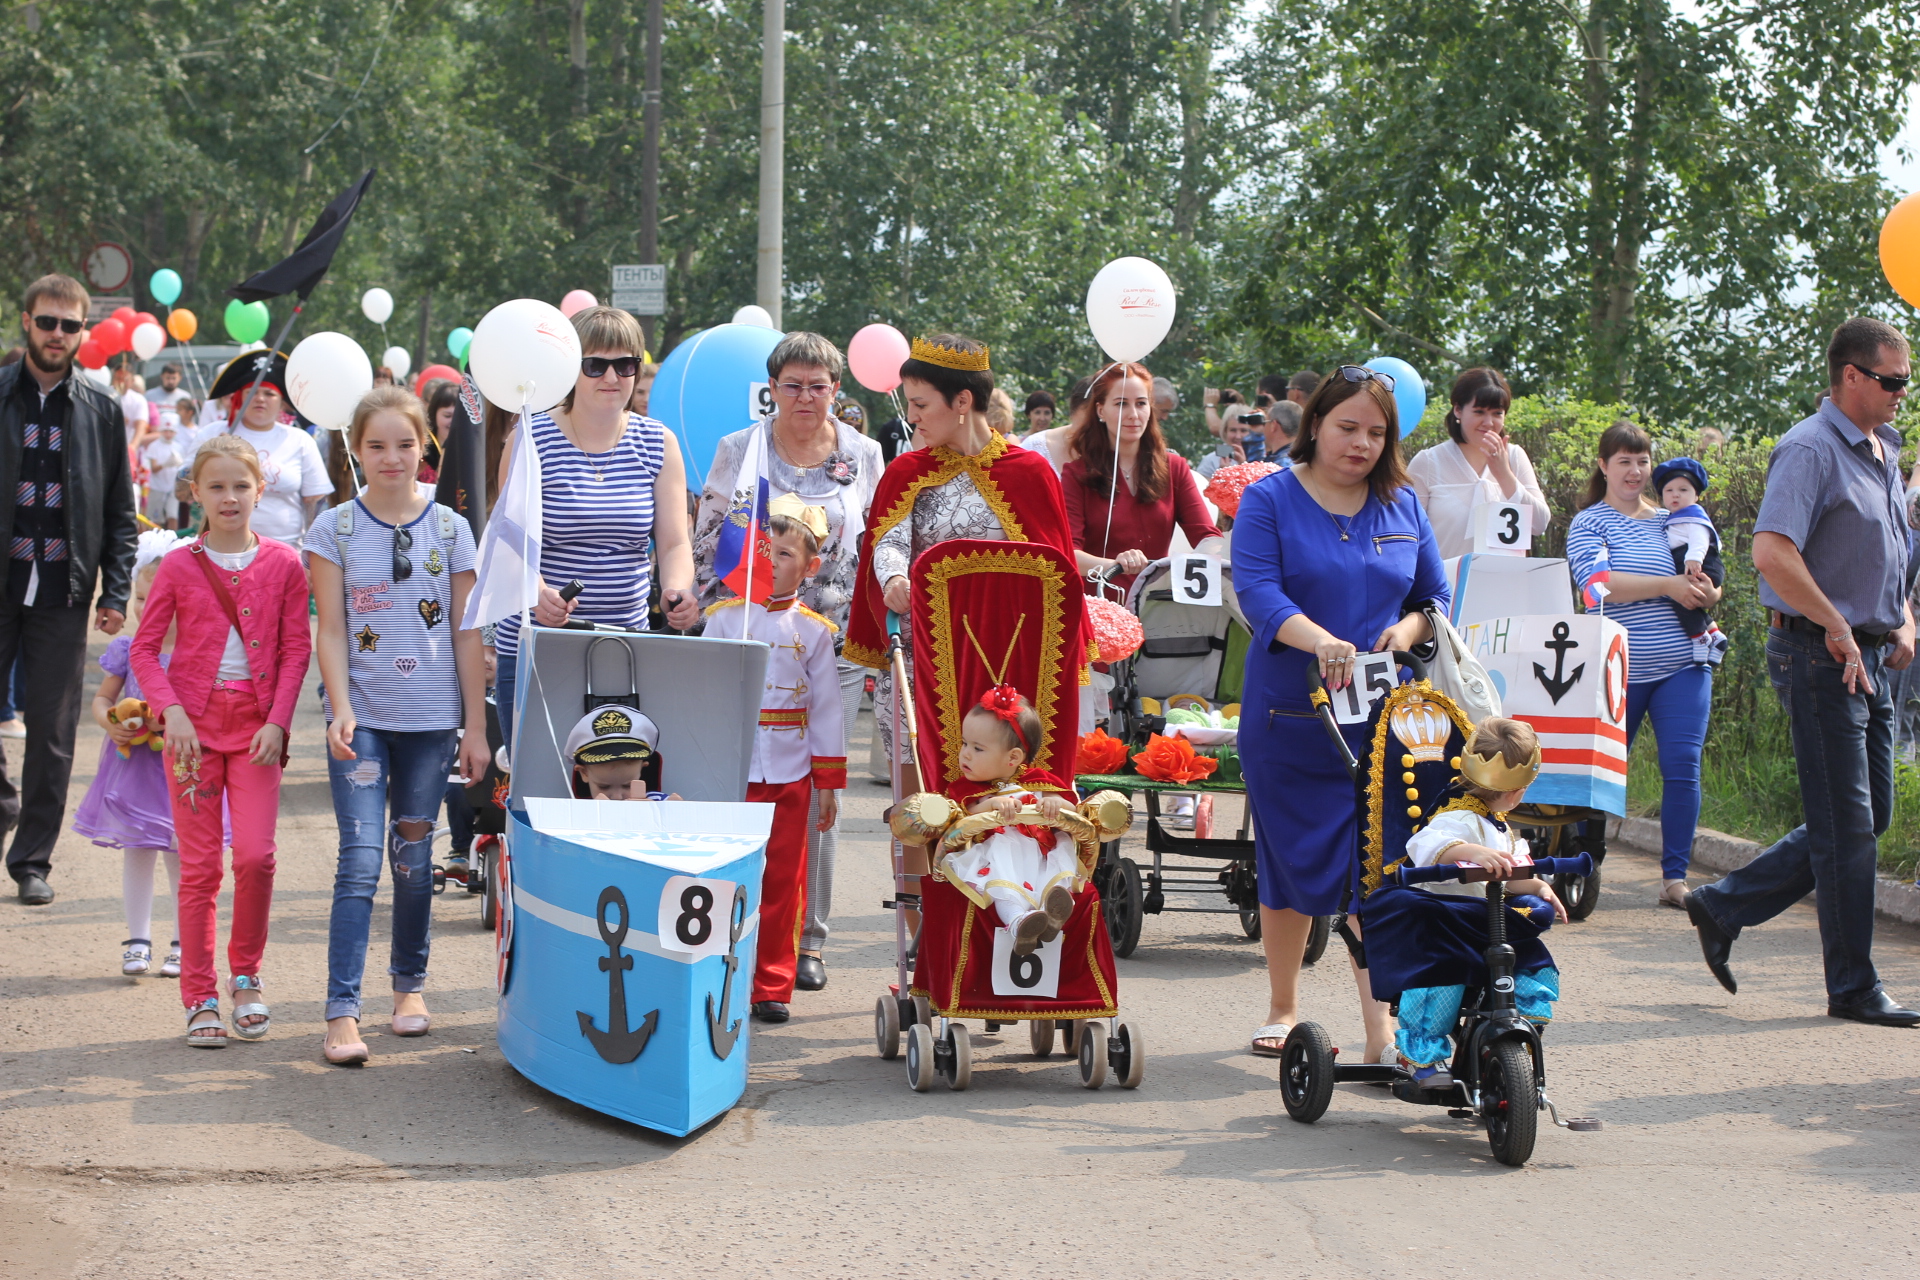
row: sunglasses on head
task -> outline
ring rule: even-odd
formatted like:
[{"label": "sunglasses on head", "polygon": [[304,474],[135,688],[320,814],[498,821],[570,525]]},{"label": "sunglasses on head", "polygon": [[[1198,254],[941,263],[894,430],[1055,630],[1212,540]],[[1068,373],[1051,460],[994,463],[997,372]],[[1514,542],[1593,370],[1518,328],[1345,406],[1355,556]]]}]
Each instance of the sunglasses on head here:
[{"label": "sunglasses on head", "polygon": [[1910,377],[1882,374],[1848,360],[1847,365],[1877,383],[1887,393],[1897,393],[1905,389],[1911,381]]},{"label": "sunglasses on head", "polygon": [[619,357],[583,357],[581,364],[583,374],[589,378],[600,378],[610,367],[619,378],[633,378],[637,376],[640,360],[637,356],[628,355]]},{"label": "sunglasses on head", "polygon": [[1362,383],[1368,381],[1377,381],[1390,393],[1395,389],[1395,380],[1392,375],[1362,366],[1352,365],[1340,365],[1336,372],[1348,383]]},{"label": "sunglasses on head", "polygon": [[68,335],[77,334],[85,326],[85,322],[81,320],[42,314],[34,316],[33,321],[36,327],[42,331],[51,332],[57,328]]}]

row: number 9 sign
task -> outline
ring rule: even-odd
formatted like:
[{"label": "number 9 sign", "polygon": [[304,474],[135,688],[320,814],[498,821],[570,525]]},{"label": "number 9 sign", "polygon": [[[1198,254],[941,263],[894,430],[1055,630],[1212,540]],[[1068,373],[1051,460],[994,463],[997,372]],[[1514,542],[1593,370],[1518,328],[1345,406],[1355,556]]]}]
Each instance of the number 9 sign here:
[{"label": "number 9 sign", "polygon": [[749,385],[749,399],[748,414],[750,419],[756,421],[763,417],[772,413],[775,407],[770,382],[754,382]]},{"label": "number 9 sign", "polygon": [[702,958],[727,953],[730,945],[730,915],[737,883],[728,880],[673,876],[668,879],[659,900],[657,937],[663,949]]}]

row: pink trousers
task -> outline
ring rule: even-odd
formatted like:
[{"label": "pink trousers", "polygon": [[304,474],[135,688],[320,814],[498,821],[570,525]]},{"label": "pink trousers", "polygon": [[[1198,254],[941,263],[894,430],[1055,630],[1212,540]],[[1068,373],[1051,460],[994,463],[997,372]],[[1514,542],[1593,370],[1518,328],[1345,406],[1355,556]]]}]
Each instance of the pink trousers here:
[{"label": "pink trousers", "polygon": [[277,761],[265,766],[250,763],[252,739],[265,722],[249,681],[216,681],[203,715],[192,719],[201,744],[198,784],[173,776],[171,751],[167,752],[169,782],[181,867],[177,906],[182,953],[181,992],[184,1004],[190,1008],[219,993],[215,966],[217,898],[223,882],[223,794],[231,822],[234,890],[228,956],[230,975],[258,975],[267,938],[275,862],[275,833],[282,771]]}]

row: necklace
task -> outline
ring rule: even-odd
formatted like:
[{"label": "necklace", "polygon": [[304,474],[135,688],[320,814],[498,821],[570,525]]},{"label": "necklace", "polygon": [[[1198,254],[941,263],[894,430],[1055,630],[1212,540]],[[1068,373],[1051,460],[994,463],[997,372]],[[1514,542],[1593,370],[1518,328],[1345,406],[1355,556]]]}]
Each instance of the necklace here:
[{"label": "necklace", "polygon": [[[1340,517],[1324,504],[1316,491],[1316,485],[1308,483],[1306,478],[1302,477],[1301,483],[1317,506],[1325,513],[1338,531],[1342,542],[1351,541],[1351,528],[1353,522],[1359,513],[1346,517],[1344,524]],[[1297,469],[1295,473],[1298,478],[1299,474]]]}]

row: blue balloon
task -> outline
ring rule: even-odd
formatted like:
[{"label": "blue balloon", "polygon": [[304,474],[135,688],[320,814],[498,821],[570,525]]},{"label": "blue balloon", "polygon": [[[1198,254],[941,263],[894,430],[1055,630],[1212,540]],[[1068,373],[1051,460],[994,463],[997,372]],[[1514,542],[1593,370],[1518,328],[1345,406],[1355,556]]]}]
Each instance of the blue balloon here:
[{"label": "blue balloon", "polygon": [[181,295],[183,284],[181,277],[173,269],[163,268],[152,273],[149,284],[149,294],[162,306],[171,307]]},{"label": "blue balloon", "polygon": [[1425,385],[1418,371],[1407,362],[1396,357],[1382,356],[1366,361],[1367,368],[1389,375],[1395,379],[1394,395],[1399,421],[1399,433],[1403,437],[1417,428],[1426,408],[1427,398]]},{"label": "blue balloon", "polygon": [[674,431],[684,460],[688,490],[701,493],[720,439],[753,424],[772,402],[756,389],[770,382],[765,362],[784,334],[761,326],[729,323],[703,330],[684,339],[664,360],[649,395],[649,414]]}]

